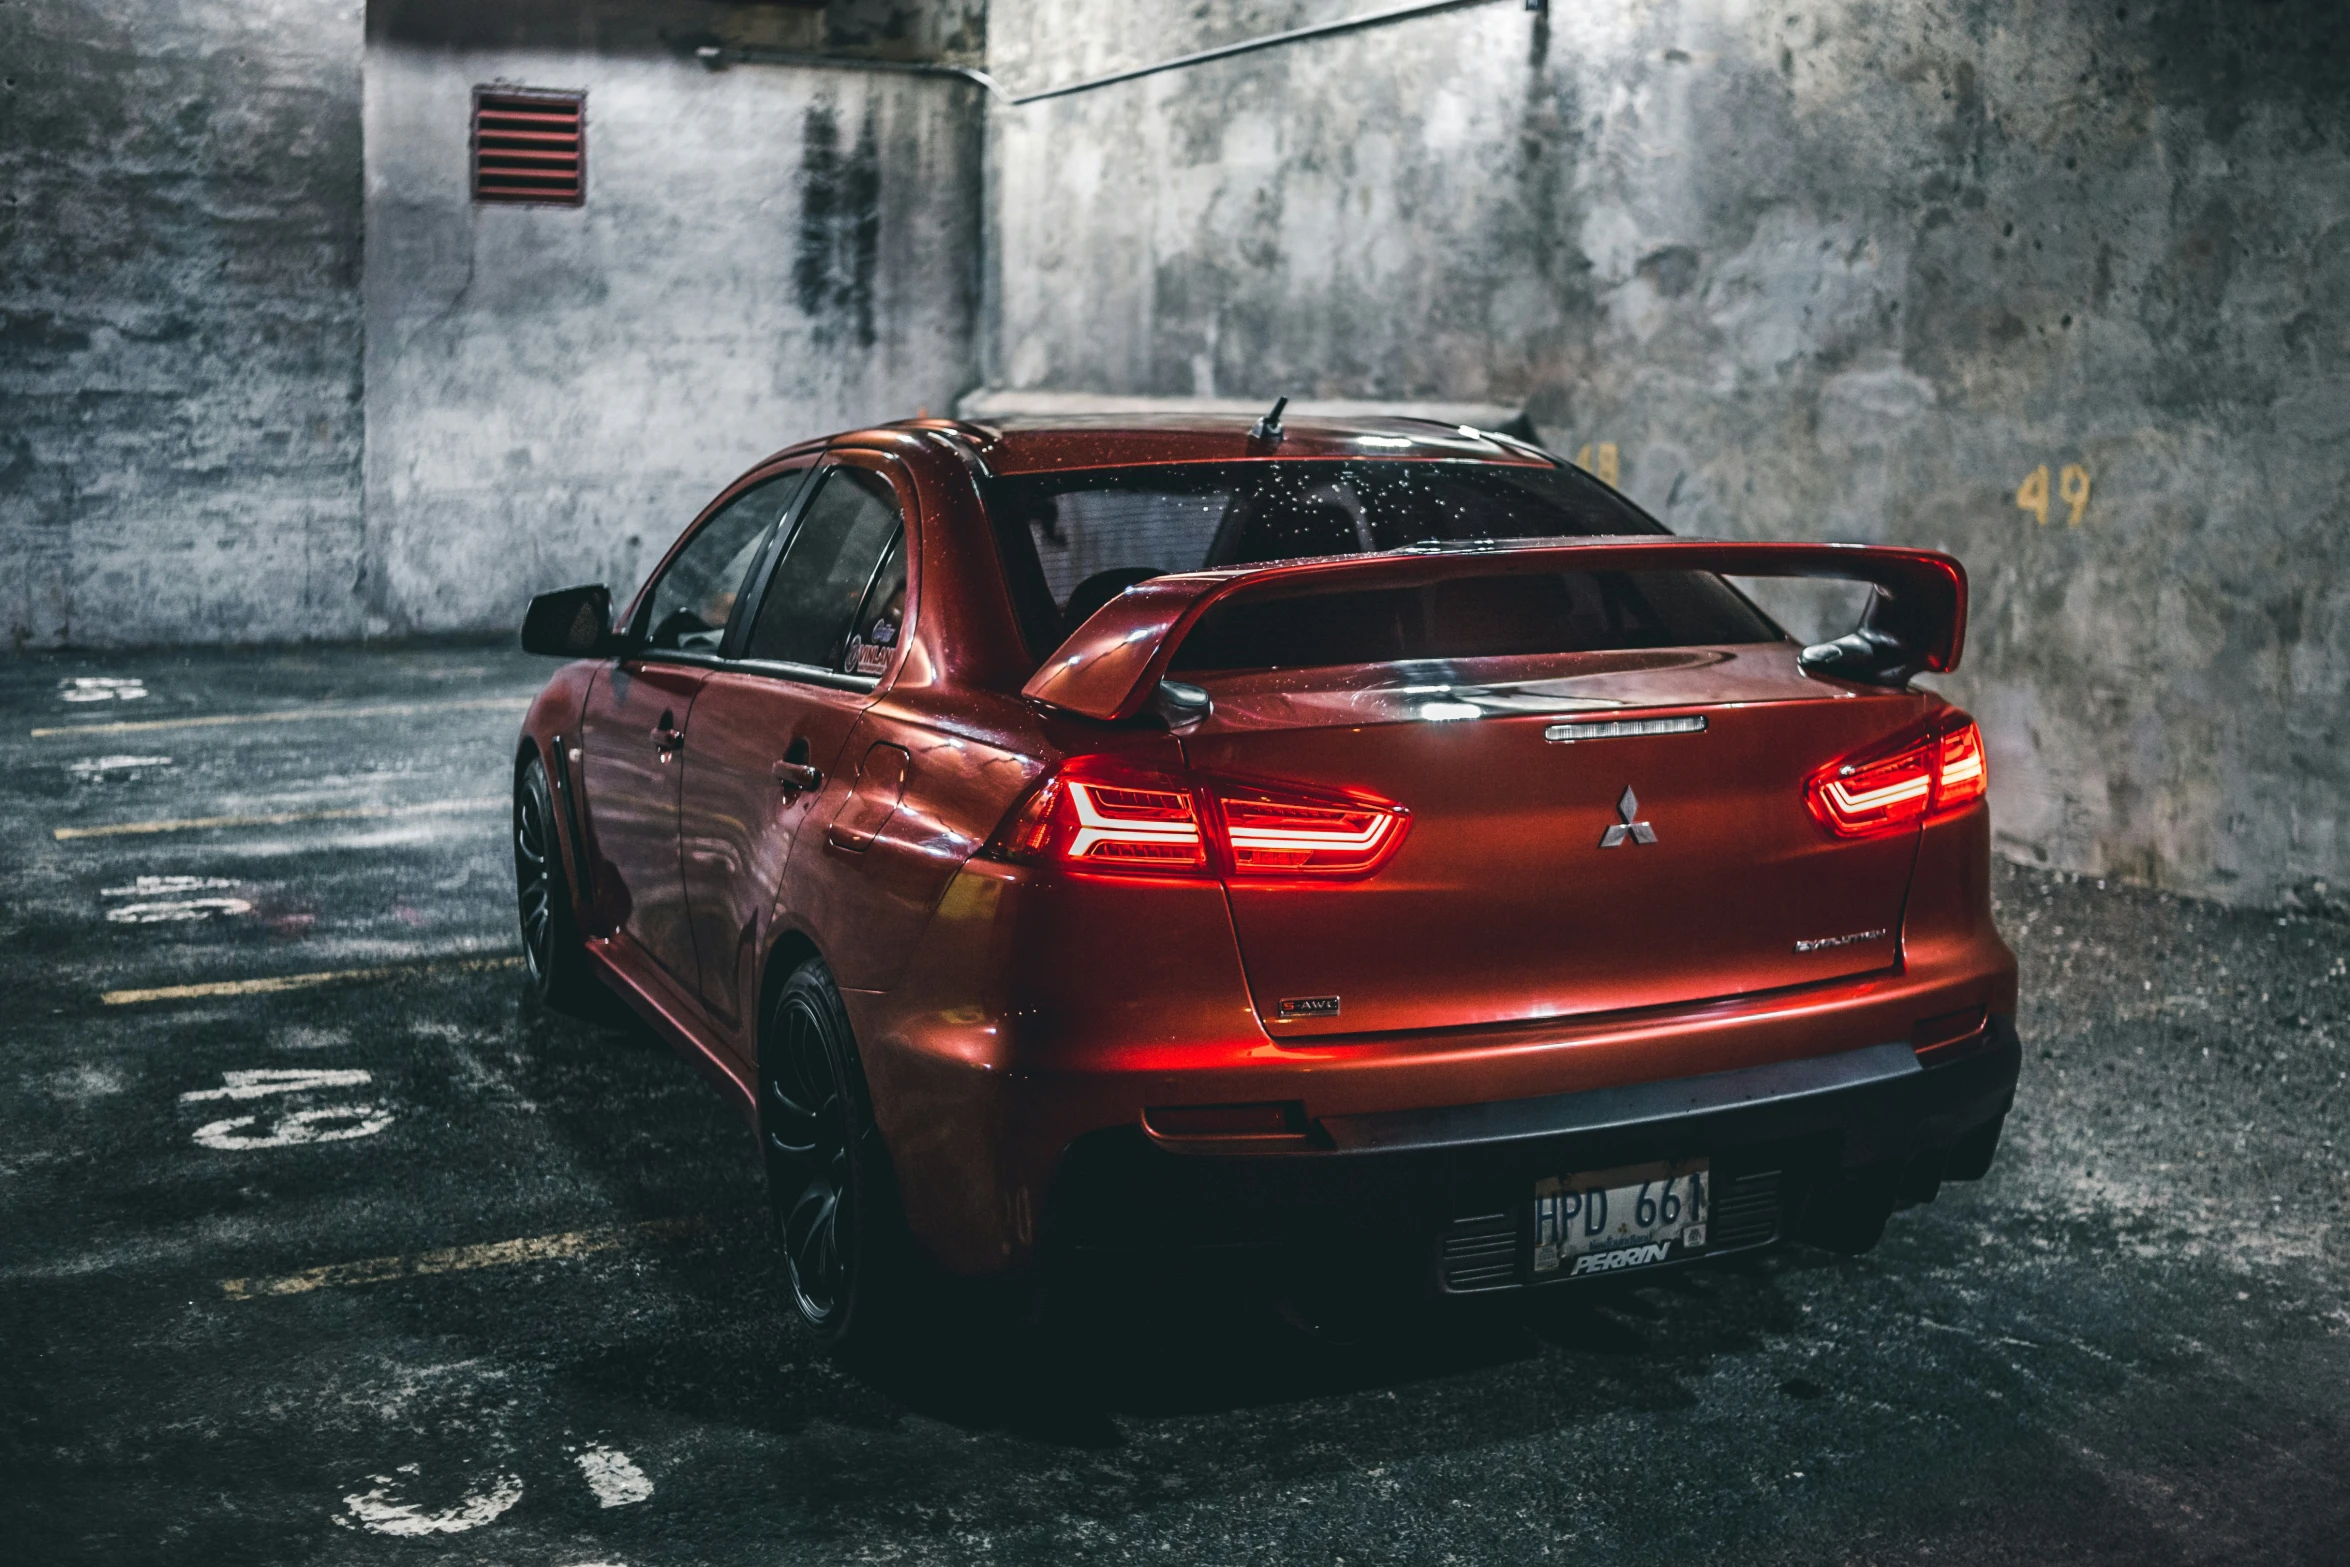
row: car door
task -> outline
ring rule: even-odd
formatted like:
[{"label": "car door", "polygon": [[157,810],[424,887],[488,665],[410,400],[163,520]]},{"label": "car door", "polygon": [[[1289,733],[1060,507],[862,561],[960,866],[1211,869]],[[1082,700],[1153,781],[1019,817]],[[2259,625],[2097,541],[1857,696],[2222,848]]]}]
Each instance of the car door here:
[{"label": "car door", "polygon": [[765,924],[778,902],[792,844],[829,779],[853,761],[842,756],[843,744],[893,661],[905,628],[905,508],[884,460],[850,452],[825,463],[791,517],[751,614],[730,642],[727,664],[710,675],[697,702],[695,735],[683,768],[681,855],[703,1003],[739,1039],[748,1060]]},{"label": "car door", "polygon": [[593,900],[602,922],[691,993],[698,979],[678,857],[678,806],[683,757],[702,685],[721,660],[723,640],[744,587],[800,474],[762,475],[722,499],[672,552],[641,597],[625,631],[634,645],[596,680],[582,712],[580,767],[594,853]]}]

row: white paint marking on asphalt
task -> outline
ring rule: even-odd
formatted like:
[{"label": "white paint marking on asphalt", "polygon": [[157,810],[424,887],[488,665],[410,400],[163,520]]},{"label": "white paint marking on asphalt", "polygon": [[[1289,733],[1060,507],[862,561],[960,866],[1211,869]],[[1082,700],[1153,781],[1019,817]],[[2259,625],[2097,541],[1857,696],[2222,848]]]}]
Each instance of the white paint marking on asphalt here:
[{"label": "white paint marking on asphalt", "polygon": [[87,782],[98,781],[115,774],[135,775],[142,771],[171,767],[173,758],[166,756],[109,755],[82,759],[68,765],[67,771],[76,779]]},{"label": "white paint marking on asphalt", "polygon": [[587,1483],[605,1509],[631,1505],[647,1500],[653,1494],[653,1483],[625,1452],[599,1444],[590,1444],[575,1454],[575,1461]]},{"label": "white paint marking on asphalt", "polygon": [[[348,1494],[342,1499],[350,1517],[335,1520],[347,1527],[352,1519],[371,1532],[393,1536],[415,1537],[466,1532],[494,1521],[518,1502],[523,1494],[523,1481],[512,1474],[499,1474],[484,1487],[468,1491],[455,1506],[428,1514],[420,1505],[397,1500],[396,1491],[401,1482],[393,1475],[372,1475],[373,1490]],[[415,1474],[419,1465],[400,1465],[399,1474]]]},{"label": "white paint marking on asphalt", "polygon": [[103,889],[101,897],[133,897],[147,900],[109,910],[105,917],[112,923],[143,924],[196,920],[251,912],[249,900],[218,896],[189,898],[175,895],[235,887],[238,883],[219,878],[176,875],[172,876],[139,876],[132,885]]},{"label": "white paint marking on asphalt", "polygon": [[477,972],[520,967],[524,960],[519,956],[496,956],[284,975],[233,981],[219,981],[134,989],[119,989],[101,993],[100,1002],[110,1006],[240,995],[279,993],[339,983]]},{"label": "white paint marking on asphalt", "polygon": [[[326,1107],[292,1113],[277,1120],[267,1132],[249,1133],[241,1129],[255,1126],[262,1118],[256,1113],[209,1123],[192,1134],[199,1145],[222,1151],[245,1151],[358,1139],[379,1133],[395,1120],[393,1113],[373,1105]],[[351,1121],[351,1125],[333,1126],[336,1121]]]},{"label": "white paint marking on asphalt", "polygon": [[104,701],[128,701],[144,699],[148,694],[142,678],[84,677],[69,677],[59,682],[60,699],[69,703],[88,703]]},{"label": "white paint marking on asphalt", "polygon": [[146,924],[199,920],[248,913],[252,907],[250,901],[234,898],[205,898],[132,904],[109,910],[105,916],[111,923]]},{"label": "white paint marking on asphalt", "polygon": [[508,800],[492,796],[404,805],[381,805],[145,821],[53,829],[53,840],[65,841],[110,837],[346,820],[396,818],[469,813],[507,806]]},{"label": "white paint marking on asphalt", "polygon": [[364,1085],[372,1081],[371,1073],[363,1069],[244,1069],[225,1071],[223,1075],[225,1087],[185,1092],[179,1096],[182,1103],[222,1100],[245,1100],[274,1094],[304,1092],[320,1088]]},{"label": "white paint marking on asphalt", "polygon": [[187,875],[146,875],[137,877],[131,884],[101,890],[102,897],[131,897],[150,898],[182,893],[228,889],[237,885],[235,881],[216,877],[210,878]]},{"label": "white paint marking on asphalt", "polygon": [[81,734],[115,734],[345,718],[400,717],[439,712],[491,710],[521,711],[529,707],[529,697],[501,697],[439,702],[389,704],[345,707],[325,706],[245,714],[210,715],[175,719],[36,727],[28,731],[33,739]]}]

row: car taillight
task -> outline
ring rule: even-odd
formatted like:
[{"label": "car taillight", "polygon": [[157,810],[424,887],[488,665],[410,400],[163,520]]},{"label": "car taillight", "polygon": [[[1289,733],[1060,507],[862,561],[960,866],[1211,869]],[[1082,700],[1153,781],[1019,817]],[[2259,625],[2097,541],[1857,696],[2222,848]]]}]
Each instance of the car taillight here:
[{"label": "car taillight", "polygon": [[1209,785],[1222,820],[1224,842],[1233,876],[1252,878],[1364,876],[1385,862],[1400,842],[1409,813],[1393,803],[1315,799],[1249,785],[1216,782]]},{"label": "car taillight", "polygon": [[997,835],[993,850],[1004,858],[1094,872],[1191,875],[1221,874],[1238,880],[1341,879],[1369,875],[1394,854],[1408,824],[1409,810],[1384,800],[1324,795],[1239,780],[1184,778],[1084,757],[1073,759],[1028,798]]},{"label": "car taillight", "polygon": [[1902,830],[1930,815],[1960,807],[1983,795],[1987,786],[1987,766],[1979,729],[1972,719],[1955,712],[1930,731],[1912,736],[1881,751],[1865,752],[1821,769],[1807,782],[1806,799],[1816,819],[1838,836],[1857,837]]},{"label": "car taillight", "polygon": [[1030,797],[998,836],[997,847],[1006,857],[1034,863],[1065,863],[1091,870],[1169,874],[1199,873],[1208,867],[1195,792],[1182,781],[1147,772],[1074,766],[1053,777]]},{"label": "car taillight", "polygon": [[1984,794],[1987,787],[1987,764],[1981,735],[1976,724],[1970,718],[1945,731],[1941,736],[1935,809],[1940,810],[1963,804]]},{"label": "car taillight", "polygon": [[1864,762],[1844,762],[1815,774],[1806,792],[1815,816],[1839,836],[1860,836],[1899,829],[1923,817],[1930,806],[1934,782],[1934,749],[1931,740],[1919,740],[1892,755]]}]

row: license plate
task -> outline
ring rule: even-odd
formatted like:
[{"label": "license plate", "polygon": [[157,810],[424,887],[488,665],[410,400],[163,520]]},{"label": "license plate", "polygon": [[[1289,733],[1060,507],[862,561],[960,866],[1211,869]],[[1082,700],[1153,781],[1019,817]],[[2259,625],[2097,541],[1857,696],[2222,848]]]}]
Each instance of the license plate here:
[{"label": "license plate", "polygon": [[1697,1158],[1545,1179],[1534,1185],[1534,1272],[1539,1275],[1583,1277],[1651,1266],[1703,1252],[1710,1205],[1709,1160]]}]

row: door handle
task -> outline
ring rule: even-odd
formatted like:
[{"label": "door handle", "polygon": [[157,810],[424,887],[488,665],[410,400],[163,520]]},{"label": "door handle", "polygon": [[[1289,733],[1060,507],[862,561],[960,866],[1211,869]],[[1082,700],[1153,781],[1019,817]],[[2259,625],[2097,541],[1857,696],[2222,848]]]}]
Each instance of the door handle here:
[{"label": "door handle", "polygon": [[821,789],[825,778],[821,770],[809,764],[790,761],[777,761],[772,768],[772,775],[779,786],[788,792],[813,791]]},{"label": "door handle", "polygon": [[682,748],[685,735],[675,727],[673,714],[665,710],[651,732],[651,737],[657,750],[665,753],[674,752]]}]

